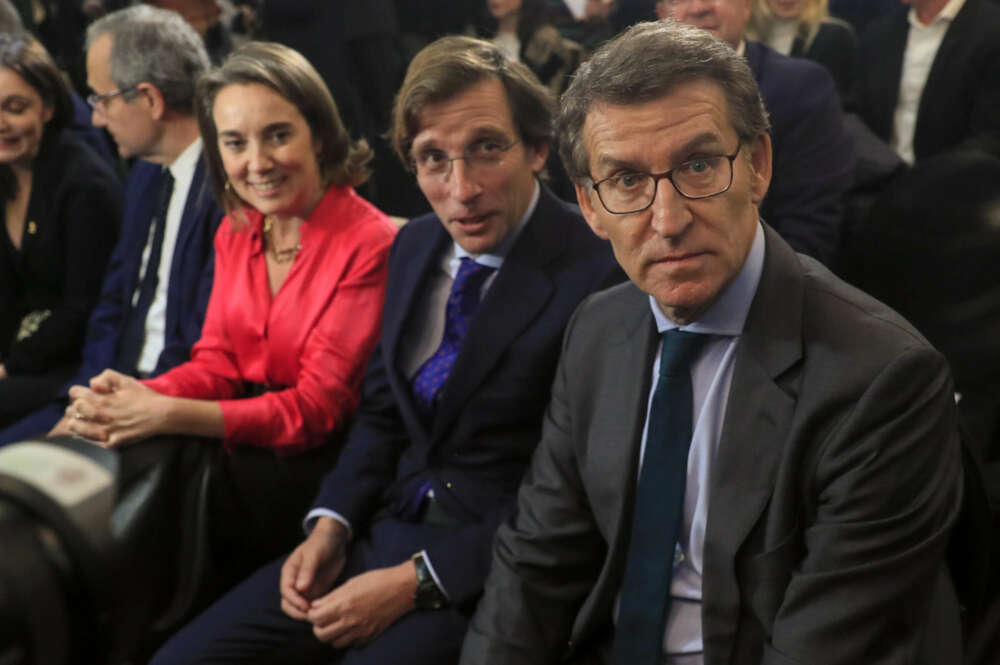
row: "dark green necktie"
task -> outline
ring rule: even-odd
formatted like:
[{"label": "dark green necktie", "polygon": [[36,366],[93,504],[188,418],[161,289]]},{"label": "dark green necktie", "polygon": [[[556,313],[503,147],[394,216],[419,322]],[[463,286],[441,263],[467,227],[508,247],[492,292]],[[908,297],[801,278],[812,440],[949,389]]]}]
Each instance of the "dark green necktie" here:
[{"label": "dark green necktie", "polygon": [[646,442],[640,474],[614,641],[614,664],[619,665],[658,665],[663,659],[662,643],[670,602],[670,591],[677,538],[682,526],[688,454],[692,436],[693,393],[691,379],[691,363],[707,337],[703,335],[673,330],[664,333],[658,380],[649,411]]}]

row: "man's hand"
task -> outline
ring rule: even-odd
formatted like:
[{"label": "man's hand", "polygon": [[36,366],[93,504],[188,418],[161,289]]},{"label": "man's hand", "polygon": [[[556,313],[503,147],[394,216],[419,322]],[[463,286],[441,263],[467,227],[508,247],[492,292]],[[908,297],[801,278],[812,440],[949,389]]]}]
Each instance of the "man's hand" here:
[{"label": "man's hand", "polygon": [[0,379],[8,378],[7,377],[8,375],[4,364],[0,362]]},{"label": "man's hand", "polygon": [[416,571],[412,561],[408,560],[403,563],[389,568],[376,569],[353,577],[322,598],[312,603],[307,615],[308,620],[314,624],[313,632],[320,641],[326,642],[337,648],[345,648],[354,644],[367,642],[376,637],[400,617],[414,608],[414,595],[417,585]]},{"label": "man's hand", "polygon": [[285,614],[296,620],[309,620],[307,615],[313,601],[329,591],[345,565],[348,530],[343,524],[329,517],[320,517],[308,538],[293,551],[282,567],[280,579],[281,607]]}]

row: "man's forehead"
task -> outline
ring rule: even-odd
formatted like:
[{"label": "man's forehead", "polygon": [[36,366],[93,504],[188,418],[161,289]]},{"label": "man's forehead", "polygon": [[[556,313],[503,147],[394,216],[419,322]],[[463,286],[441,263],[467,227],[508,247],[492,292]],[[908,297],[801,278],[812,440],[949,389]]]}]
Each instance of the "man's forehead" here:
[{"label": "man's forehead", "polygon": [[623,141],[650,141],[658,144],[669,143],[678,149],[691,148],[726,140],[729,136],[737,133],[731,123],[727,100],[720,86],[711,81],[697,81],[683,84],[652,100],[635,104],[593,103],[587,113],[582,130],[583,140],[590,145]]}]

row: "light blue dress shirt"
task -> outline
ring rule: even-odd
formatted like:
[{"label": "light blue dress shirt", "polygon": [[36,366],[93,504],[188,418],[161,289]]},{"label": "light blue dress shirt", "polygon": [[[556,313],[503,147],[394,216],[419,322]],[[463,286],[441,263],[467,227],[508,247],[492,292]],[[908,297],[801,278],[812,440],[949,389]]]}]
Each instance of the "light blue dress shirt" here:
[{"label": "light blue dress shirt", "polygon": [[[701,618],[703,546],[710,498],[709,494],[712,466],[721,436],[732,380],[736,350],[761,276],[764,262],[765,239],[762,226],[758,223],[753,243],[741,271],[704,314],[691,324],[680,326],[667,318],[651,295],[649,301],[659,333],[675,329],[711,336],[692,365],[693,409],[693,433],[689,454],[682,528],[674,556],[674,570],[671,587],[672,600],[664,637],[664,662],[668,665],[703,665]],[[649,410],[659,373],[660,355],[658,351],[652,370],[652,381],[640,451],[640,469],[645,450]]]}]

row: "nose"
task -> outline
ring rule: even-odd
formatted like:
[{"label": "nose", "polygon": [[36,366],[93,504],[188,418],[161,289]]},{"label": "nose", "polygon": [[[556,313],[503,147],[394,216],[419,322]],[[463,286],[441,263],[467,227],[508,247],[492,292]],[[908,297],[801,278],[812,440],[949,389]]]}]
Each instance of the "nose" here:
[{"label": "nose", "polygon": [[457,159],[452,162],[450,173],[447,175],[449,191],[451,197],[463,203],[469,203],[480,195],[483,189],[475,173],[470,170],[468,165],[464,159]]},{"label": "nose", "polygon": [[252,142],[249,147],[248,162],[248,168],[254,172],[265,172],[273,166],[273,161],[270,155],[270,152],[262,143]]},{"label": "nose", "polygon": [[96,127],[104,127],[107,125],[104,113],[100,109],[100,101],[92,107],[91,118],[92,124]]},{"label": "nose", "polygon": [[682,235],[691,223],[693,218],[686,199],[678,193],[670,181],[666,178],[661,178],[658,182],[656,195],[650,208],[651,214],[651,227],[659,235],[666,238]]}]

